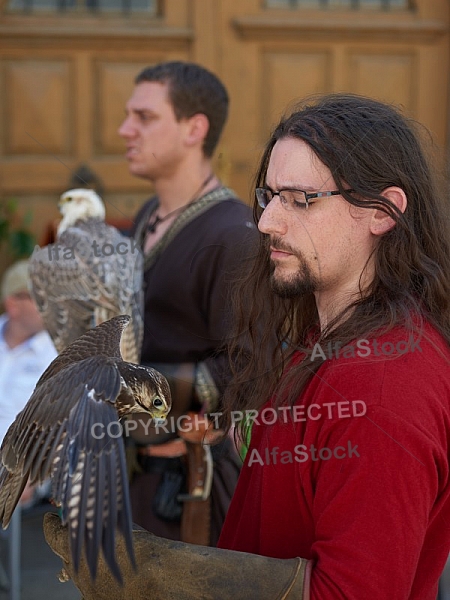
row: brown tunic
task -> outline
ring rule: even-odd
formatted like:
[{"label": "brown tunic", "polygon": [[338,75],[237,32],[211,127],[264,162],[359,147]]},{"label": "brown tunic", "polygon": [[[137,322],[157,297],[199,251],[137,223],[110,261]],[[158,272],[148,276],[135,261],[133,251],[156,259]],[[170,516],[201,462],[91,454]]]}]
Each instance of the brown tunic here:
[{"label": "brown tunic", "polygon": [[[195,363],[197,370],[196,387],[197,399],[204,407],[206,412],[220,410],[220,393],[230,376],[227,356],[223,348],[230,330],[229,290],[240,266],[252,256],[257,238],[257,231],[250,208],[235,197],[231,190],[222,187],[207,194],[177,218],[155,247],[146,255],[144,280],[145,296],[144,337],[141,359],[142,363],[156,366],[160,363]],[[135,477],[131,486],[133,520],[156,534],[175,539],[179,539],[179,522],[160,521],[152,512],[152,501],[161,476],[158,461],[145,459],[146,473]],[[239,472],[229,464],[229,448],[220,449],[220,445],[214,452],[216,457],[212,501],[212,543],[216,540],[225,515],[222,504],[218,514],[215,510],[215,490],[218,484],[228,489],[230,498]],[[134,234],[143,248],[145,227],[158,204],[154,197],[143,206],[137,216]],[[173,397],[175,413],[177,398]],[[168,468],[160,461],[163,471]],[[224,459],[221,469],[220,458]]]}]

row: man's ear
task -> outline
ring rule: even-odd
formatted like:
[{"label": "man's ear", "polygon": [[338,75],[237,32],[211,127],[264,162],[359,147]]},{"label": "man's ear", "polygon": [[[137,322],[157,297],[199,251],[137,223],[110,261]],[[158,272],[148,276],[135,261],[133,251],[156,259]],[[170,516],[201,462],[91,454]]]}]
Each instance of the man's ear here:
[{"label": "man's ear", "polygon": [[[383,235],[392,229],[395,225],[395,221],[383,211],[375,209],[370,224],[370,230],[373,235]],[[391,202],[403,213],[405,212],[407,205],[407,198],[405,192],[400,187],[392,186],[385,189],[381,194],[381,195],[385,197]]]},{"label": "man's ear", "polygon": [[188,123],[188,129],[186,138],[186,143],[191,146],[197,145],[199,142],[203,147],[203,142],[206,137],[209,130],[210,125],[207,116],[202,113],[198,113],[189,118]]}]

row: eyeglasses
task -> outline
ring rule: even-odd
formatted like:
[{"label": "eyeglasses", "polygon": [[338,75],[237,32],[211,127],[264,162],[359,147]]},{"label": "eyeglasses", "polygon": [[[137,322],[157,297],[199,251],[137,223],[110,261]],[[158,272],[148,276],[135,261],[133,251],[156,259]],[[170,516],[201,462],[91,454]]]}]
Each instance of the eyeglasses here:
[{"label": "eyeglasses", "polygon": [[[306,191],[297,189],[283,189],[276,192],[271,190],[270,188],[256,188],[255,192],[258,203],[261,208],[265,209],[275,196],[278,196],[283,207],[287,210],[304,209],[308,208],[311,199],[339,195],[342,193],[338,190],[334,191],[324,191],[313,193],[307,193]],[[351,192],[352,190],[348,188],[347,192]]]}]

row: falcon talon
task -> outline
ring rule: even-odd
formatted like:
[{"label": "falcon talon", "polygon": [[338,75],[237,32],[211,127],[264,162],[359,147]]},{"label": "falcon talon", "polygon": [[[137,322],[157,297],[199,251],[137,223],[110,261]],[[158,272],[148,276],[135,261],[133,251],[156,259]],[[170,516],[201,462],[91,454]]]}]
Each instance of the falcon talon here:
[{"label": "falcon talon", "polygon": [[71,578],[69,574],[65,568],[63,567],[59,573],[57,575],[58,580],[62,583],[64,583],[68,582]]}]

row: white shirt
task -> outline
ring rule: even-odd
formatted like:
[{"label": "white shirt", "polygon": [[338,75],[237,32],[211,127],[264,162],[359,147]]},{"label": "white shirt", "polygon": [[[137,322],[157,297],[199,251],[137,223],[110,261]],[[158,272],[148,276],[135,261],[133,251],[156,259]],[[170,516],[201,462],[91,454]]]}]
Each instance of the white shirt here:
[{"label": "white shirt", "polygon": [[43,331],[33,336],[21,344],[12,349],[8,345],[4,338],[4,328],[9,317],[5,314],[0,316],[0,441],[2,441],[9,427],[17,415],[24,407],[28,401],[40,376],[57,355],[57,352],[48,333]]}]

